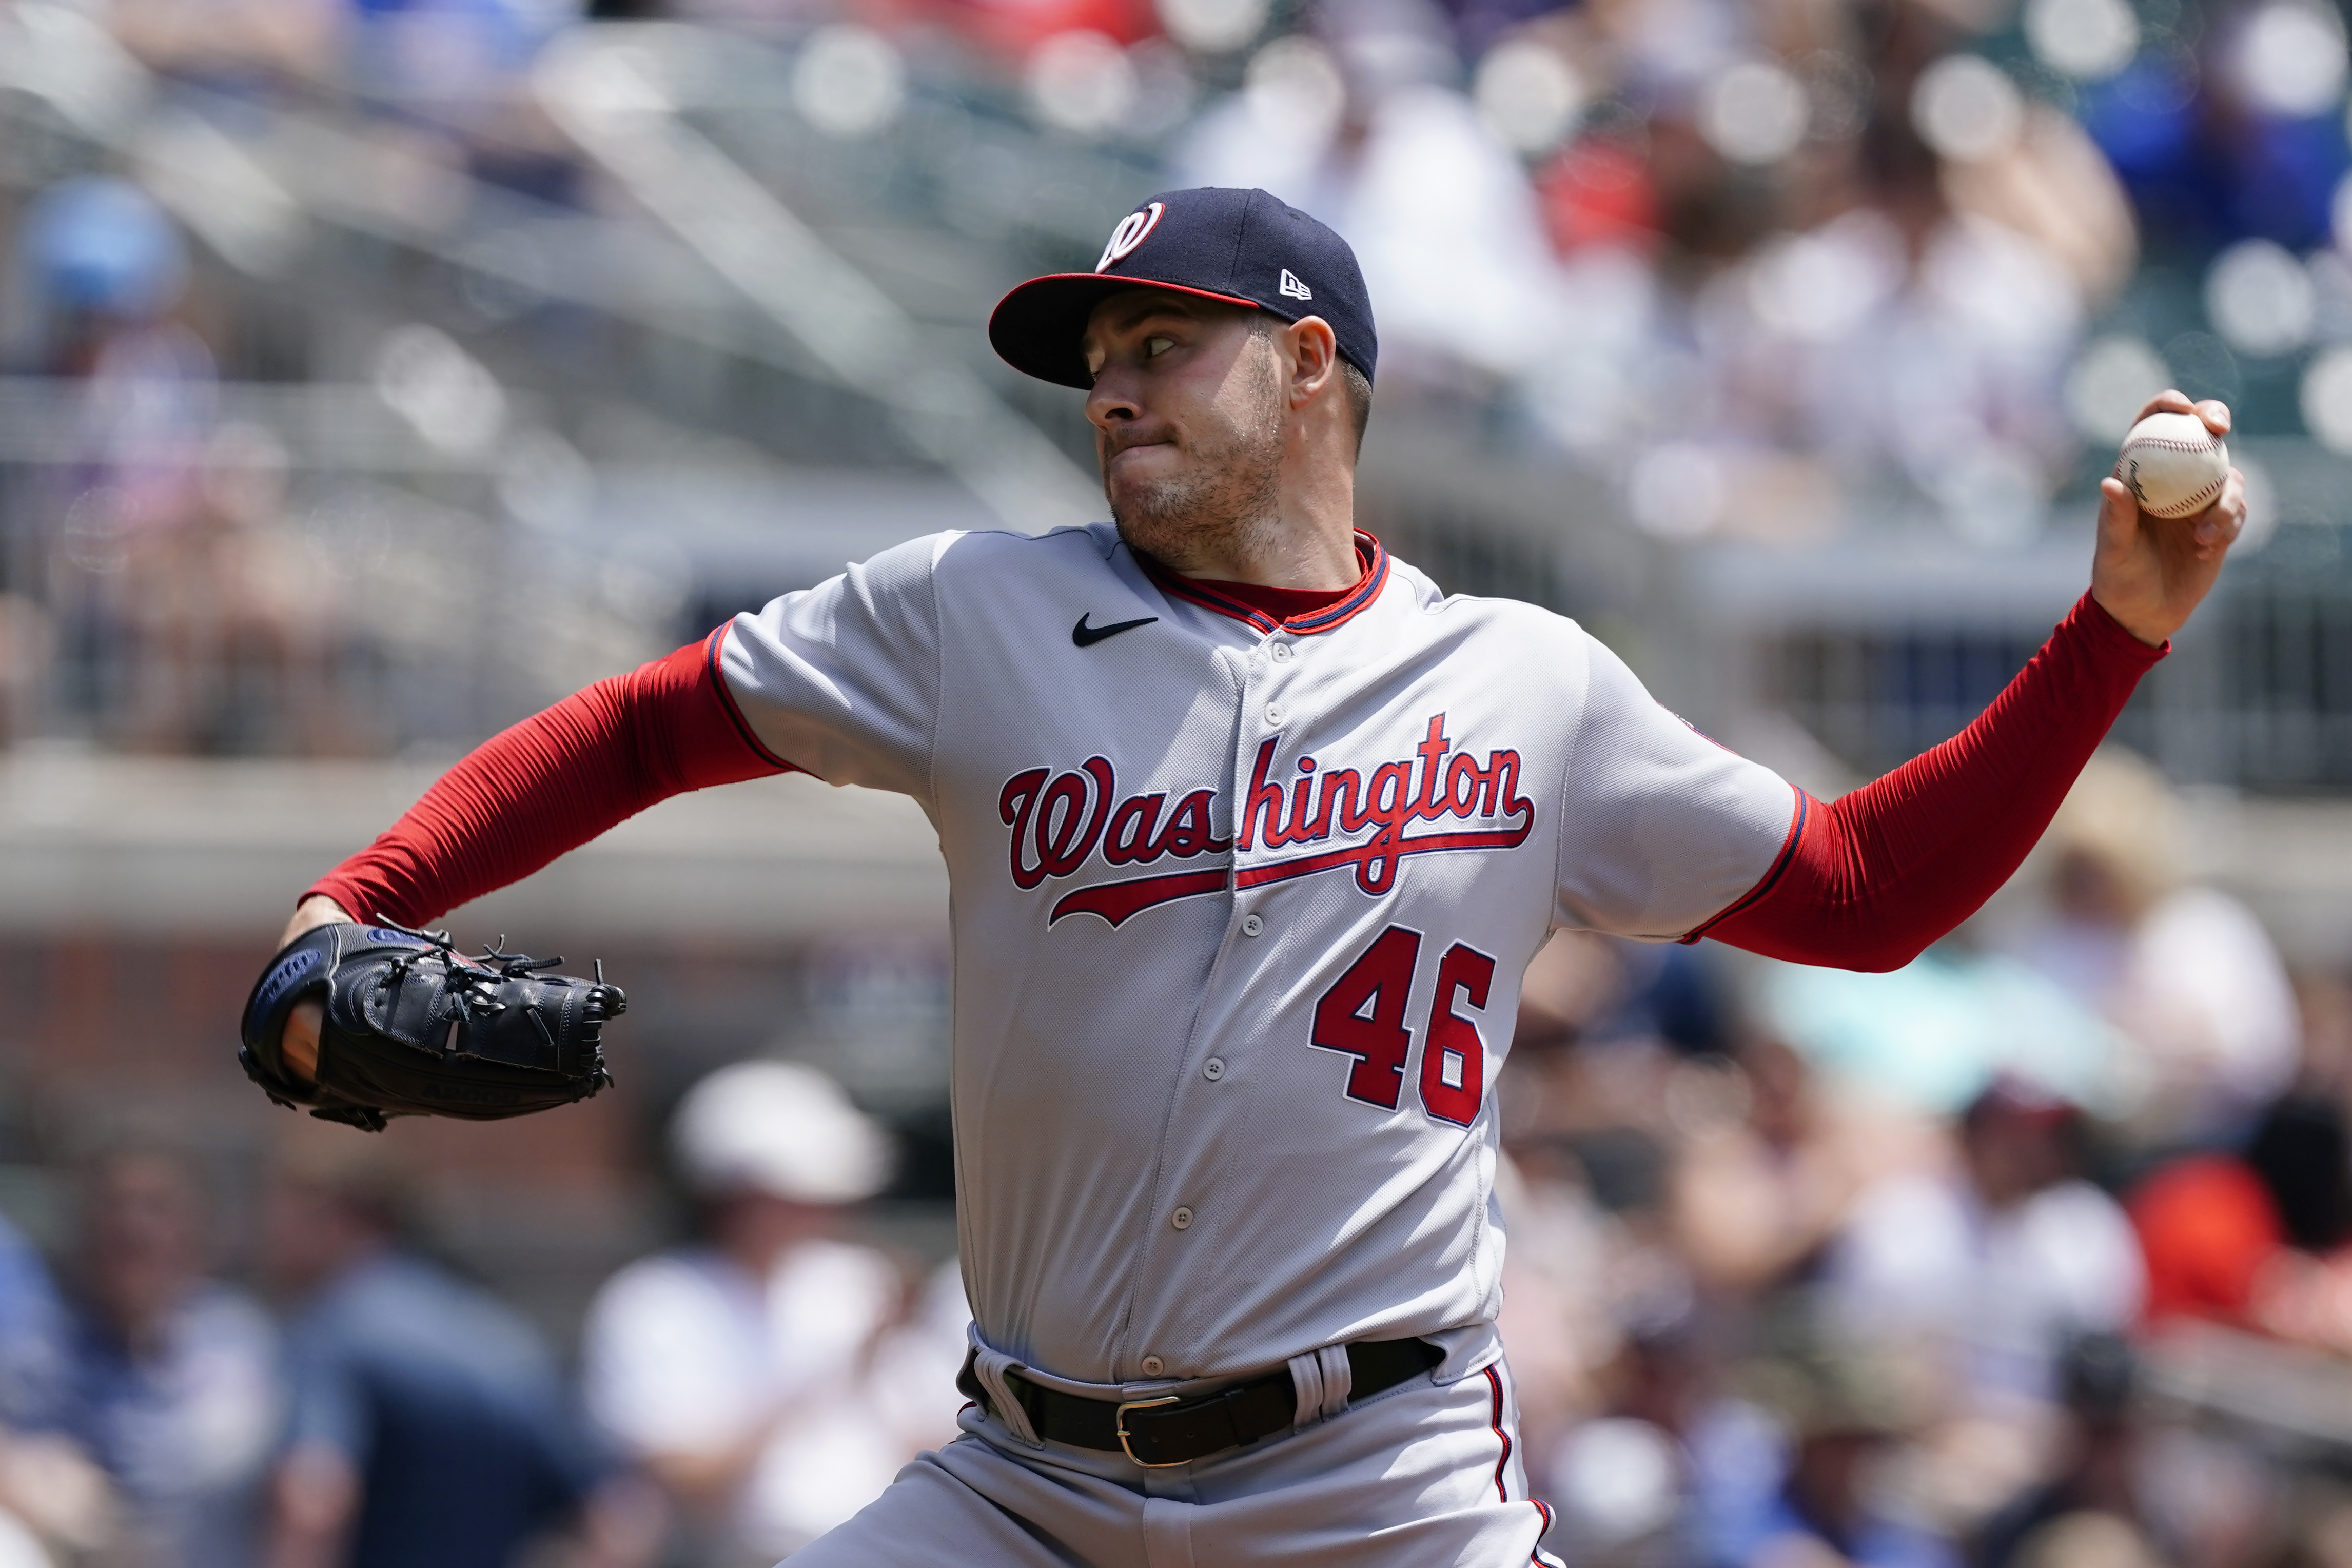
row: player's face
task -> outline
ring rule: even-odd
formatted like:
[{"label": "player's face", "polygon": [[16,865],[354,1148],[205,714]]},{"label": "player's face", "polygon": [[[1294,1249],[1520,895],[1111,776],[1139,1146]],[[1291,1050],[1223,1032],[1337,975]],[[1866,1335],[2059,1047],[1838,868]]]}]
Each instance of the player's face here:
[{"label": "player's face", "polygon": [[1276,523],[1284,437],[1284,408],[1278,360],[1255,310],[1145,288],[1110,297],[1092,312],[1082,344],[1094,382],[1087,404],[1112,515],[1128,544],[1181,572],[1231,555],[1237,542]]}]

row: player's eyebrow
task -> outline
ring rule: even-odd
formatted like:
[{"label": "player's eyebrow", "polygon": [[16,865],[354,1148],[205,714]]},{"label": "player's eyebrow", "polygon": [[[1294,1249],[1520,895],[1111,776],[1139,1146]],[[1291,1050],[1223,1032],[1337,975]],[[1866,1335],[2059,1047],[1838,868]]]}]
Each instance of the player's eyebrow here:
[{"label": "player's eyebrow", "polygon": [[1117,330],[1129,331],[1148,323],[1155,318],[1164,316],[1173,317],[1185,321],[1198,321],[1200,314],[1181,300],[1161,298],[1141,301],[1118,313],[1115,323]]}]

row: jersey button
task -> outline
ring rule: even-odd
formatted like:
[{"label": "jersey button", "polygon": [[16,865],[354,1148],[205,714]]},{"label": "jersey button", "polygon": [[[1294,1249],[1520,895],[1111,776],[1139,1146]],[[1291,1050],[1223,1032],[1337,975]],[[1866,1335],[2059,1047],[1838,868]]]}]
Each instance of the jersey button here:
[{"label": "jersey button", "polygon": [[1164,1363],[1160,1357],[1153,1356],[1147,1356],[1140,1362],[1140,1370],[1148,1376],[1158,1377],[1164,1372]]},{"label": "jersey button", "polygon": [[1171,1215],[1171,1224],[1174,1228],[1181,1231],[1189,1229],[1193,1220],[1193,1212],[1189,1206],[1178,1206]]},{"label": "jersey button", "polygon": [[1204,1062],[1202,1069],[1203,1077],[1213,1082],[1221,1080],[1225,1072],[1225,1065],[1220,1058],[1212,1057]]},{"label": "jersey button", "polygon": [[1255,912],[1245,916],[1241,922],[1241,930],[1245,936],[1254,938],[1261,934],[1264,928],[1264,922],[1261,917]]},{"label": "jersey button", "polygon": [[1269,705],[1265,710],[1265,721],[1270,726],[1278,726],[1283,722],[1284,710],[1278,705]]},{"label": "jersey button", "polygon": [[1282,643],[1275,643],[1270,649],[1270,656],[1274,662],[1280,663],[1289,662],[1293,656],[1293,649],[1289,645]]}]

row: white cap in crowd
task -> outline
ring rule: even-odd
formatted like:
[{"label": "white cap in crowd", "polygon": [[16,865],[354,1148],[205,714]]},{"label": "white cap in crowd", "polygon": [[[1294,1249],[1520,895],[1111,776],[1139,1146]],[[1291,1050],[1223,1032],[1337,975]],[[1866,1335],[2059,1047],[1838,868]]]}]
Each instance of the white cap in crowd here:
[{"label": "white cap in crowd", "polygon": [[886,1131],[854,1106],[838,1085],[823,1073],[801,1064],[757,1059],[729,1065],[699,1081],[680,1101],[672,1126],[673,1149],[681,1174],[697,1193],[709,1195],[749,1190],[810,1204],[849,1204],[875,1195],[889,1179],[894,1155]]}]

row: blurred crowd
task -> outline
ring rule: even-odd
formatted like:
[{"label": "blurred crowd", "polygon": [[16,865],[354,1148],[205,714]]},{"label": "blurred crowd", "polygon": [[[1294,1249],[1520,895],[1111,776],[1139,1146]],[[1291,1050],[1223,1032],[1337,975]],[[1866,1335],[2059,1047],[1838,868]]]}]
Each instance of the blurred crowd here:
[{"label": "blurred crowd", "polygon": [[[2289,969],[2247,908],[2186,873],[2179,801],[2145,763],[2112,751],[2096,757],[2024,874],[1989,911],[1902,972],[1859,975],[1563,932],[1535,961],[1495,1099],[1504,1149],[1496,1190],[1507,1233],[1503,1324],[1532,1484],[1557,1517],[1551,1544],[1573,1563],[1672,1568],[2343,1568],[2352,1553],[2352,982]],[[773,1053],[718,1066],[662,1112],[659,1163],[679,1201],[671,1238],[537,1324],[442,1248],[415,1184],[421,1144],[289,1119],[234,1228],[208,1212],[223,1172],[172,1139],[110,1138],[76,1163],[76,1209],[47,1227],[47,1249],[0,1229],[0,1568],[761,1568],[856,1511],[918,1451],[953,1439],[968,1319],[957,1263],[883,1242],[870,1209],[905,1152],[897,1135],[814,1066]]]},{"label": "blurred crowd", "polygon": [[[2145,396],[2168,383],[2235,402],[2242,429],[2352,452],[2352,244],[2344,15],[2323,0],[0,0],[0,740],[59,733],[149,752],[386,753],[417,739],[414,682],[445,698],[461,670],[530,666],[539,700],[695,634],[674,564],[564,552],[594,461],[530,409],[565,394],[586,306],[418,288],[389,247],[304,305],[219,163],[191,185],[190,130],[64,156],[13,105],[75,84],[13,79],[10,47],[75,37],[266,151],[272,112],[327,121],[372,151],[371,233],[449,227],[446,175],[600,222],[625,209],[534,97],[533,61],[587,22],[686,21],[782,51],[801,150],[898,148],[919,102],[953,99],[962,128],[1018,122],[1039,170],[1095,155],[1111,174],[1072,219],[1061,174],[891,209],[1021,271],[1087,260],[1123,204],[1160,184],[1260,184],[1335,224],[1357,245],[1381,313],[1382,406],[1468,415],[1497,443],[1567,455],[1656,537],[1819,540],[1844,528],[1927,527],[1990,551],[2030,542]],[[2150,770],[2117,754],[2094,766],[2018,895],[1899,974],[1850,976],[1564,935],[1538,959],[1504,1079],[1508,1342],[1531,1468],[1571,1562],[1722,1568],[1982,1563],[1990,1568],[2352,1568],[2352,984],[2289,972],[2248,910],[2185,875],[2178,804]],[[0,1233],[0,1564],[754,1566],[853,1512],[912,1452],[951,1436],[965,1311],[957,1275],[871,1244],[859,1217],[894,1157],[880,1128],[808,1067],[762,1058],[719,1069],[675,1107],[665,1151],[691,1222],[585,1302],[577,1344],[557,1344],[435,1249],[397,1164],[352,1134],[310,1128],[272,1156],[249,1245],[230,1246],[208,1208],[217,1173],[170,1140],[110,1144],[78,1167],[79,1210],[46,1250]],[[256,388],[358,395],[408,443],[407,470],[339,471],[314,437],[349,405],[255,402]],[[547,333],[500,363],[483,340],[536,312]],[[935,134],[943,182],[986,172]]]},{"label": "blurred crowd", "polygon": [[764,1568],[856,1511],[914,1453],[952,1438],[966,1319],[959,1274],[856,1240],[847,1216],[891,1175],[889,1138],[824,1075],[795,1063],[754,1059],[718,1069],[677,1106],[669,1148],[688,1215],[677,1245],[627,1266],[594,1293],[570,1366],[517,1310],[434,1247],[415,1203],[414,1173],[373,1142],[306,1123],[277,1147],[259,1182],[250,1244],[232,1260],[212,1220],[205,1164],[169,1140],[115,1139],[80,1162],[68,1243],[47,1258],[13,1228],[0,1231],[0,1563],[6,1568],[504,1568],[532,1563],[552,1568]]},{"label": "blurred crowd", "polygon": [[2074,792],[2015,896],[1902,972],[1880,976],[1757,964],[1712,1006],[1695,958],[1562,936],[1537,961],[1499,1103],[1517,1173],[1503,1331],[1522,1386],[1528,1449],[1572,1561],[1651,1564],[2260,1564],[2344,1562],[2349,1426],[2306,1431],[2260,1379],[2312,1384],[2314,1410],[2344,1398],[2352,1147],[2338,984],[2293,980],[2257,921],[2231,898],[2183,878],[2178,804],[2153,772],[2126,753],[2103,753]]},{"label": "blurred crowd", "polygon": [[[885,228],[902,250],[931,233],[967,289],[1082,259],[1123,205],[1160,184],[1263,184],[1350,236],[1380,306],[1383,406],[1473,422],[1486,442],[1575,464],[1609,502],[1579,513],[1679,541],[1728,535],[1803,544],[1852,530],[1924,530],[1992,552],[2028,544],[2087,489],[2133,408],[2168,383],[2235,404],[2239,431],[2352,453],[2352,265],[2336,241],[2347,198],[2346,22],[2328,0],[9,0],[0,27],[40,69],[0,83],[14,154],[0,157],[0,364],[67,397],[58,456],[0,455],[0,732],[80,734],[133,750],[370,753],[417,738],[399,674],[453,647],[477,666],[527,663],[460,586],[524,552],[566,581],[528,649],[589,617],[618,642],[656,647],[709,600],[656,540],[647,560],[570,559],[561,528],[588,502],[604,454],[581,449],[582,396],[650,399],[731,373],[680,370],[679,344],[616,373],[594,361],[622,315],[677,308],[685,345],[715,307],[614,295],[602,252],[550,237],[650,220],[558,127],[540,64],[597,23],[688,23],[774,71],[719,85],[709,63],[672,69],[665,89],[753,165],[772,165],[826,231]],[[382,416],[424,444],[425,475],[336,471],[346,458],[301,448],[338,405],[255,418],[246,387],[371,388]],[[68,79],[144,81],[146,123],[107,125]],[[593,647],[537,672],[551,690],[616,662]],[[2278,518],[2263,463],[2245,450],[2261,534]],[[303,248],[306,216],[367,243]],[[386,544],[394,538],[461,564],[438,574]],[[419,289],[417,255],[447,273]]]}]

